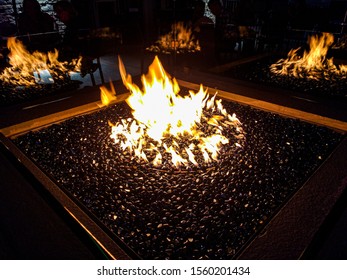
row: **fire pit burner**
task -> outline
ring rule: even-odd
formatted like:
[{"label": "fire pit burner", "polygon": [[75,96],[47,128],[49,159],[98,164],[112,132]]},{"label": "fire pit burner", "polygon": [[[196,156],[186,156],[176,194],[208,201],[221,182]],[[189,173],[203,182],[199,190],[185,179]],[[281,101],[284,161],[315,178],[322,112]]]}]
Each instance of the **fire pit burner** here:
[{"label": "fire pit burner", "polygon": [[133,161],[127,152],[122,152],[111,142],[108,121],[115,122],[131,115],[129,108],[123,103],[119,103],[93,113],[73,118],[37,131],[33,131],[13,139],[14,143],[34,161],[62,189],[93,213],[101,223],[115,234],[140,257],[146,259],[229,259],[235,257],[254,234],[258,233],[279,209],[322,163],[342,139],[343,135],[330,129],[255,109],[235,103],[223,101],[223,105],[228,112],[235,112],[241,121],[246,137],[243,147],[226,154],[221,151],[221,160],[204,167],[187,167],[180,169],[154,167],[149,164],[140,164]]}]

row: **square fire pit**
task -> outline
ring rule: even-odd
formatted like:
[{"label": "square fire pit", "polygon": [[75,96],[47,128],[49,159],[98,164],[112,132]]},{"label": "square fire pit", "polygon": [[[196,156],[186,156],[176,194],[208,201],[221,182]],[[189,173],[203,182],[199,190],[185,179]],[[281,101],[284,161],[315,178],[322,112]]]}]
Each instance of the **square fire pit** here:
[{"label": "square fire pit", "polygon": [[[105,108],[96,108],[81,115],[77,107],[74,116],[58,121],[50,115],[43,123],[37,123],[37,129],[28,123],[30,130],[11,128],[1,130],[7,136],[2,138],[2,142],[42,183],[86,230],[90,233],[112,258],[177,259],[287,258],[298,258],[304,251],[343,189],[340,182],[346,174],[346,168],[342,168],[343,158],[346,152],[345,123],[296,112],[291,109],[262,102],[261,109],[250,105],[254,100],[226,92],[219,92],[224,107],[230,114],[235,113],[242,124],[245,137],[240,146],[230,144],[220,150],[220,161],[200,166],[189,166],[174,168],[164,164],[158,167],[134,161],[111,140],[109,122],[114,123],[131,115],[130,109],[124,101],[124,95],[117,103]],[[195,89],[198,85],[180,81],[181,90]],[[333,181],[327,175],[333,162],[337,166]],[[309,221],[301,224],[298,220]],[[294,238],[291,233],[298,234]],[[300,242],[295,243],[296,237]]]}]

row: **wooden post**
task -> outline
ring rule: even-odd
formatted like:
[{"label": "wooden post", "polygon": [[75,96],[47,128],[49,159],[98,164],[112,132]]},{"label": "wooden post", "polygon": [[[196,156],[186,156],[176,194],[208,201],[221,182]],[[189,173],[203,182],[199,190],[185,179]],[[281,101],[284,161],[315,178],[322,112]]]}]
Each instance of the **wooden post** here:
[{"label": "wooden post", "polygon": [[17,31],[17,33],[19,33],[18,24],[18,12],[16,2],[15,0],[12,0],[13,12],[14,17],[15,19],[15,23]]}]

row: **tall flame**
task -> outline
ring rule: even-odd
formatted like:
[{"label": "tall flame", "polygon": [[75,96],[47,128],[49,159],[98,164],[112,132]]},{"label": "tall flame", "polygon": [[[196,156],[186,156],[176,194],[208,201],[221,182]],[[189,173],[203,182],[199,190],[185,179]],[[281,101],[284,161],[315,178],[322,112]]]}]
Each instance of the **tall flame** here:
[{"label": "tall flame", "polygon": [[308,42],[310,48],[308,52],[306,50],[301,57],[298,52],[301,48],[293,49],[288,53],[288,57],[285,59],[281,59],[270,66],[270,71],[275,74],[280,75],[288,75],[300,78],[306,78],[318,80],[319,79],[331,79],[331,73],[345,78],[347,71],[347,65],[334,66],[333,58],[328,59],[326,56],[330,47],[334,41],[334,36],[329,33],[323,33],[321,37],[317,36],[317,35],[309,37]]},{"label": "tall flame", "polygon": [[[206,162],[217,161],[221,147],[231,141],[223,134],[223,130],[233,128],[235,132],[235,139],[241,139],[243,136],[240,122],[235,115],[229,115],[222,105],[221,100],[216,100],[214,95],[211,99],[202,85],[197,93],[191,91],[185,96],[179,95],[180,88],[176,80],[167,75],[157,56],[150,66],[148,74],[142,76],[143,92],[137,85],[132,83],[132,77],[126,73],[125,68],[119,57],[119,65],[121,76],[124,84],[131,93],[126,102],[131,107],[133,118],[124,119],[112,126],[111,138],[123,149],[130,151],[137,160],[151,163],[156,166],[161,164],[164,158],[163,154],[169,155],[172,164],[177,167],[191,165],[198,165],[199,157]],[[114,98],[115,92],[106,94]],[[106,98],[105,105],[109,103]]]},{"label": "tall flame", "polygon": [[9,37],[7,42],[7,46],[10,51],[9,58],[9,63],[11,66],[4,69],[3,73],[0,73],[0,79],[3,83],[15,85],[34,85],[38,82],[35,78],[35,73],[49,72],[49,73],[53,80],[58,79],[64,79],[63,75],[65,75],[70,71],[78,71],[81,59],[74,59],[71,63],[58,61],[58,52],[55,48],[54,52],[42,53],[37,51],[30,53],[20,41],[13,37]]}]

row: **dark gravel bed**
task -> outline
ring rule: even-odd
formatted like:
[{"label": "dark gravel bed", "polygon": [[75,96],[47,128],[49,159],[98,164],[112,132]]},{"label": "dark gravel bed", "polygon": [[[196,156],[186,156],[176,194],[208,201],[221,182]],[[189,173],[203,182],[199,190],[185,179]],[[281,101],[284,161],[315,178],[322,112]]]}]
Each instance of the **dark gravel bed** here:
[{"label": "dark gravel bed", "polygon": [[201,167],[186,167],[179,169],[164,166],[160,169],[149,164],[142,164],[129,160],[129,154],[120,151],[113,143],[109,136],[111,129],[107,121],[115,122],[121,118],[130,117],[130,111],[125,103],[117,104],[94,113],[74,118],[38,131],[30,132],[12,141],[65,191],[94,214],[100,222],[115,234],[142,259],[232,259],[254,235],[258,233],[280,208],[304,183],[322,163],[342,139],[343,135],[329,129],[234,103],[223,101],[224,106],[230,114],[235,113],[241,122],[245,134],[245,138],[241,148],[225,146],[221,152],[221,160]]},{"label": "dark gravel bed", "polygon": [[342,77],[335,74],[330,75],[329,79],[321,79],[317,80],[306,78],[296,78],[292,76],[284,76],[271,73],[269,69],[270,65],[278,61],[279,57],[269,57],[261,59],[252,62],[239,65],[232,68],[224,73],[223,75],[234,78],[251,81],[257,83],[261,83],[272,87],[273,88],[278,88],[296,91],[318,96],[329,96],[343,98],[347,98],[347,77]]},{"label": "dark gravel bed", "polygon": [[16,86],[4,84],[0,84],[0,107],[18,104],[28,101],[35,100],[47,96],[53,95],[69,90],[77,89],[80,85],[80,81],[73,80],[66,78],[67,79],[50,84],[38,84],[34,86]]}]

